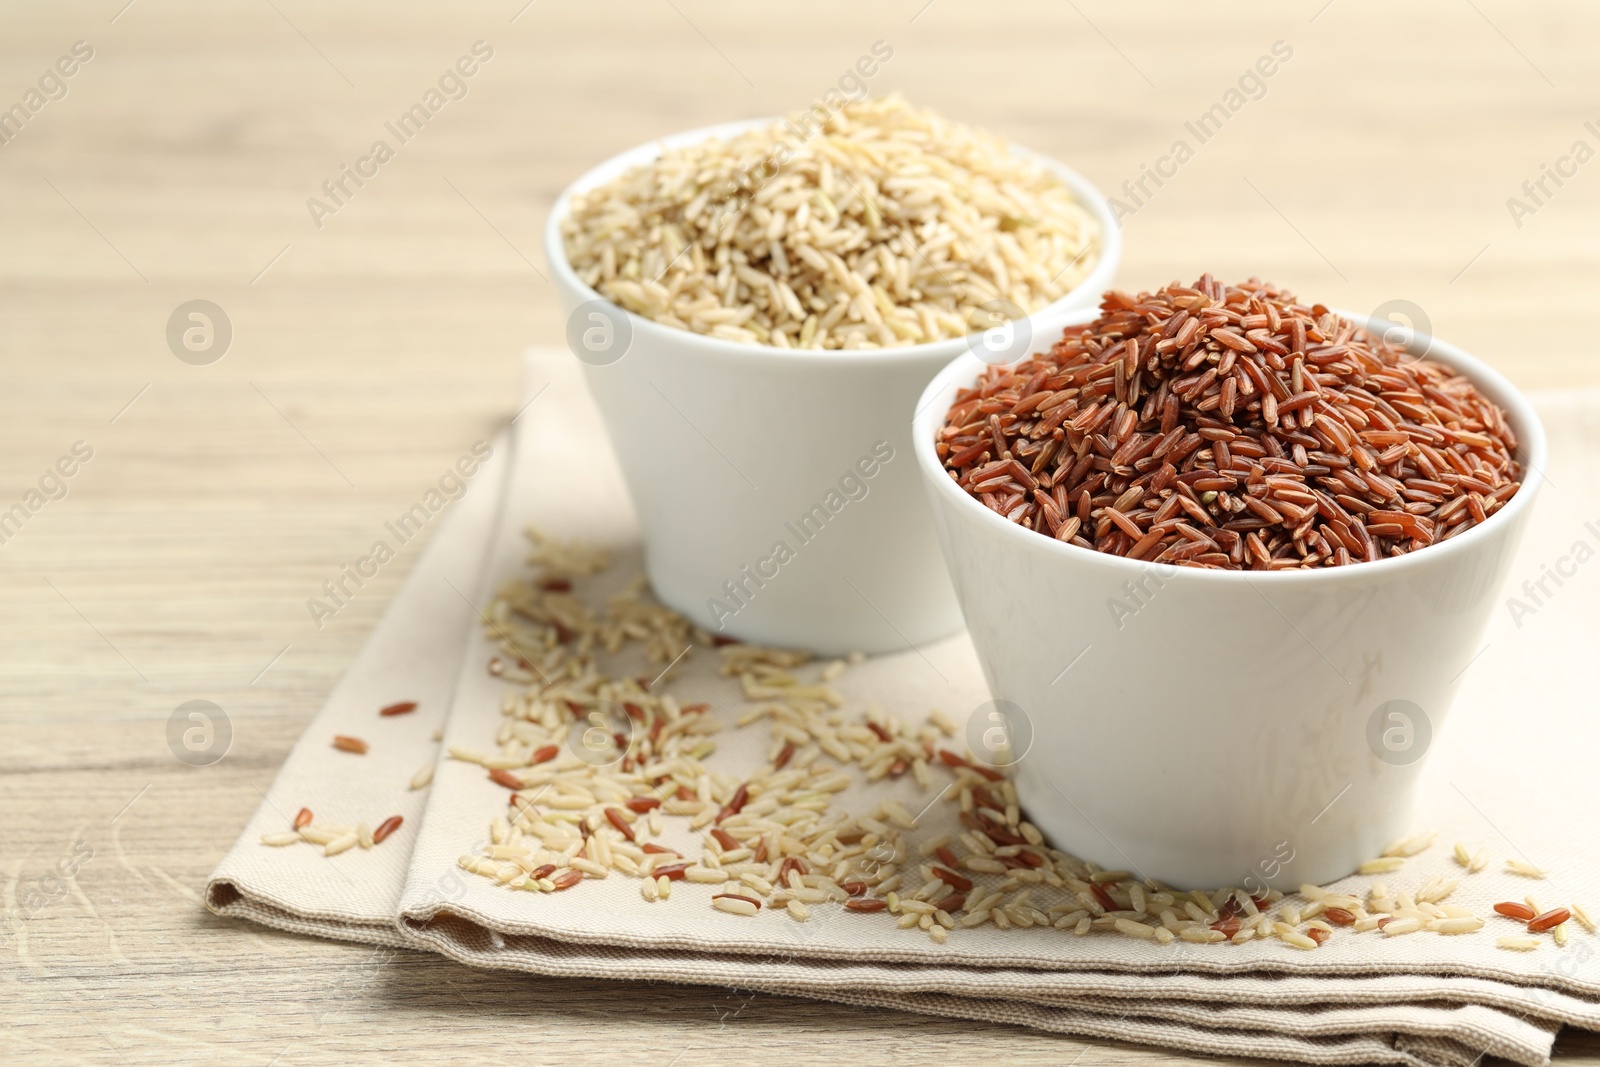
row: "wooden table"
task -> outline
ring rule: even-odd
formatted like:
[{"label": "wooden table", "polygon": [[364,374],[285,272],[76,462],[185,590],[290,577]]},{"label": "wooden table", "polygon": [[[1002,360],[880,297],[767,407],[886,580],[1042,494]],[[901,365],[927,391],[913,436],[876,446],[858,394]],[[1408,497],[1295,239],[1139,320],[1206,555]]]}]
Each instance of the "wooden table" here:
[{"label": "wooden table", "polygon": [[[0,147],[0,512],[19,501],[77,441],[94,452],[1,548],[0,889],[17,918],[0,928],[0,1058],[8,1062],[297,1063],[474,1056],[572,1063],[606,1062],[616,1041],[663,1064],[702,1058],[820,1063],[861,1056],[907,1063],[997,1055],[1014,1064],[1155,1062],[1166,1054],[990,1027],[700,989],[534,981],[220,922],[200,909],[196,892],[416,556],[413,547],[320,631],[309,623],[304,600],[367,544],[368,534],[507,410],[522,346],[560,343],[563,327],[541,263],[540,228],[556,191],[585,168],[627,146],[678,129],[798,107],[821,95],[879,39],[895,53],[872,81],[1069,161],[1109,193],[1159,160],[1280,39],[1294,51],[1269,80],[1126,218],[1123,284],[1261,273],[1335,306],[1366,310],[1400,299],[1421,307],[1436,329],[1534,387],[1600,383],[1591,332],[1570,325],[1594,301],[1600,163],[1531,198],[1521,187],[1583,140],[1600,147],[1592,56],[1600,10],[1573,1],[1528,8],[1500,0],[1413,6],[1355,0],[1144,5],[821,0],[762,10],[721,0],[643,0],[623,6],[487,0],[400,9],[379,2],[76,0],[0,13],[0,107],[46,81],[37,112]],[[320,221],[306,205],[480,39],[494,52],[427,126]],[[178,763],[165,741],[169,715],[191,698],[219,703],[236,731],[229,756],[210,768]],[[176,359],[165,335],[175,308],[198,298],[222,307],[234,331],[225,359],[197,366]],[[1600,1039],[1568,1034],[1562,1055],[1600,1063]],[[75,879],[40,880],[64,863]]]}]

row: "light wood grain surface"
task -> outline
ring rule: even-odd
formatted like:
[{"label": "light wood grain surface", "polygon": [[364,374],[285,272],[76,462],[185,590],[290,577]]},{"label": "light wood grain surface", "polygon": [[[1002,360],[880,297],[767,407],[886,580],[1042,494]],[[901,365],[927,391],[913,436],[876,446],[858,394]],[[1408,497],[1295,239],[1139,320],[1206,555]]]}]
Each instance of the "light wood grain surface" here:
[{"label": "light wood grain surface", "polygon": [[[383,521],[507,410],[523,345],[560,342],[563,329],[538,248],[547,207],[563,184],[611,153],[676,129],[792,109],[820,96],[878,39],[895,49],[871,90],[896,90],[1069,162],[1109,193],[1142,173],[1280,39],[1294,56],[1126,222],[1122,285],[1260,273],[1335,306],[1367,310],[1398,298],[1422,307],[1437,332],[1488,358],[1526,387],[1600,383],[1591,332],[1570,325],[1594,304],[1600,231],[1600,161],[1529,197],[1521,188],[1583,141],[1600,148],[1598,9],[1572,0],[1533,7],[1502,0],[1288,0],[1234,5],[813,0],[787,5],[685,0],[310,4],[304,0],[72,0],[0,10],[0,108],[19,101],[80,40],[94,53],[0,150],[0,512],[19,500],[79,440],[94,454],[0,551],[0,880],[10,918],[0,929],[0,1059],[9,1062],[300,1064],[486,1058],[534,1063],[615,1063],[618,1045],[654,1063],[1006,1060],[1017,1064],[1174,1062],[1165,1052],[705,989],[536,980],[470,971],[439,959],[312,941],[216,920],[200,909],[196,892],[415,557],[413,548],[320,632],[308,623],[303,602]],[[456,99],[319,228],[305,205],[479,39],[494,51]],[[225,707],[236,735],[227,758],[205,769],[181,765],[166,747],[166,722],[177,704],[200,697]],[[207,367],[180,363],[165,342],[169,314],[196,297],[224,307],[235,334],[225,358]],[[1600,1040],[1567,1034],[1560,1055],[1600,1064]]]}]

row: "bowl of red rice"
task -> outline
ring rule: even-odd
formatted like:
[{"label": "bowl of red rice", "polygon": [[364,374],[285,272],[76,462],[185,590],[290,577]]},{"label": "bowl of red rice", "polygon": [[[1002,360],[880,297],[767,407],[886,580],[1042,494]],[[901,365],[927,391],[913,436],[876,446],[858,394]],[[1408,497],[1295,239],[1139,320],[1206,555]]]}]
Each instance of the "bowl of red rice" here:
[{"label": "bowl of red rice", "polygon": [[1543,478],[1547,443],[1537,415],[1522,394],[1488,365],[1440,339],[1417,335],[1400,347],[1384,338],[1386,323],[1307,304],[1264,282],[1225,286],[1208,277],[1148,294],[1107,293],[1100,309],[1077,313],[1056,342],[1005,368],[964,355],[941,372],[920,398],[911,434],[944,554],[993,699],[1029,743],[1015,766],[1018,791],[1034,822],[1065,850],[1177,886],[1320,884],[1350,873],[1404,832],[1421,763],[1476,653]]}]

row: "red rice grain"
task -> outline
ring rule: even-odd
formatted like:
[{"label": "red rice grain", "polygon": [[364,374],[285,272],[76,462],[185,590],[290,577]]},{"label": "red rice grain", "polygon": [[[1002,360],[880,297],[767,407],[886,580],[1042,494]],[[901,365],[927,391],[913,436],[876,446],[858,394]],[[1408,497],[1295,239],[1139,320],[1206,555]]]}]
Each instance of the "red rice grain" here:
[{"label": "red rice grain", "polygon": [[628,821],[619,808],[609,807],[605,809],[605,817],[622,835],[629,843],[637,841],[635,835]]},{"label": "red rice grain", "polygon": [[379,714],[384,717],[391,717],[411,713],[419,706],[416,701],[407,701],[392,704],[380,709]]},{"label": "red rice grain", "polygon": [[846,900],[843,905],[844,909],[860,912],[875,912],[885,910],[887,906],[887,901],[877,898],[859,897]]},{"label": "red rice grain", "polygon": [[313,812],[308,807],[302,807],[295,816],[293,822],[293,827],[297,830],[310,825],[314,817]]},{"label": "red rice grain", "polygon": [[748,785],[741,783],[727,804],[721,810],[716,818],[716,822],[720,823],[740,812],[748,800]]},{"label": "red rice grain", "polygon": [[375,828],[372,833],[372,840],[374,844],[382,842],[403,824],[403,816],[395,815],[386,819]]},{"label": "red rice grain", "polygon": [[1527,928],[1530,933],[1540,933],[1551,929],[1567,921],[1571,916],[1570,909],[1563,907],[1558,907],[1545,912],[1528,922]]},{"label": "red rice grain", "polygon": [[365,754],[369,748],[368,743],[359,738],[345,735],[335,735],[333,739],[333,747],[339,750],[355,754]]}]

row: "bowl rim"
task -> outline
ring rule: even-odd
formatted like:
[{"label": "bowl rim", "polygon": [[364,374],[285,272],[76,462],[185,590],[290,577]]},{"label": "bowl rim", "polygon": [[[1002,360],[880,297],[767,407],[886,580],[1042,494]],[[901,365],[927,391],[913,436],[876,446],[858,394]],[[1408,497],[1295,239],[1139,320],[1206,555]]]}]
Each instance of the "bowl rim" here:
[{"label": "bowl rim", "polygon": [[[661,154],[664,149],[685,146],[783,121],[784,116],[769,116],[721,123],[676,133],[634,146],[607,159],[569,184],[553,202],[544,230],[544,255],[558,284],[589,301],[603,302],[627,318],[635,337],[667,342],[687,340],[707,353],[730,359],[779,359],[791,362],[836,364],[844,357],[857,364],[895,364],[935,359],[946,360],[967,348],[970,335],[892,348],[837,350],[796,349],[731,341],[661,324],[619,306],[580,280],[567,260],[560,230],[569,213],[571,198]],[[1007,140],[1012,151],[1041,164],[1059,177],[1100,226],[1099,258],[1092,270],[1079,284],[1053,302],[1024,317],[1027,322],[1048,332],[1066,321],[1062,316],[1077,310],[1085,292],[1100,292],[1107,288],[1120,264],[1122,248],[1121,229],[1104,194],[1076,171],[1051,157]]]},{"label": "bowl rim", "polygon": [[[1524,394],[1489,364],[1434,336],[1419,333],[1406,345],[1466,376],[1505,411],[1519,439],[1518,457],[1525,467],[1522,485],[1506,504],[1483,523],[1448,540],[1403,555],[1342,566],[1280,571],[1222,570],[1169,566],[1186,579],[1211,582],[1264,582],[1286,586],[1390,577],[1403,568],[1442,563],[1450,556],[1471,551],[1527,511],[1542,485],[1547,458],[1547,439],[1539,416]],[[995,513],[955,484],[945,471],[934,450],[934,434],[948,411],[955,389],[970,385],[988,365],[969,353],[956,358],[936,375],[918,399],[912,426],[913,447],[919,467],[937,494],[976,515],[979,523],[1020,547],[1032,546],[1070,565],[1104,566],[1136,578],[1158,564],[1064,543],[1020,526]],[[1335,308],[1335,314],[1380,332],[1392,322]],[[1084,309],[1064,322],[1063,326],[1082,325],[1098,317],[1099,309]]]}]

